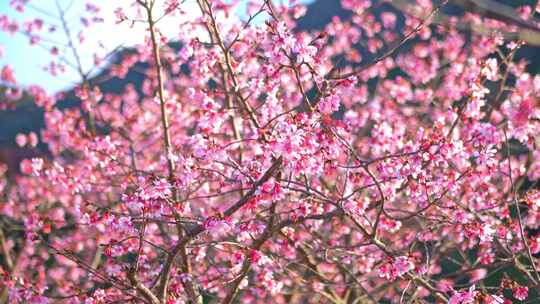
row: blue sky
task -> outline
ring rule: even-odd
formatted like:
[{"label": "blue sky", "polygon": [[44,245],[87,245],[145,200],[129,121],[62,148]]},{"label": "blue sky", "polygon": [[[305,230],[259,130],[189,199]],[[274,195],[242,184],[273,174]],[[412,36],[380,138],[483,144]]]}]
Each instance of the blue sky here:
[{"label": "blue sky", "polygon": [[[80,78],[73,68],[67,67],[65,73],[55,78],[43,69],[50,61],[50,50],[53,45],[43,41],[40,46],[30,46],[28,42],[29,39],[22,34],[10,35],[0,31],[0,42],[4,50],[4,55],[0,60],[0,67],[9,64],[15,69],[17,81],[22,85],[39,84],[52,93],[73,86]],[[119,45],[130,46],[142,41],[145,31],[141,28],[130,28],[128,24],[123,24],[119,26],[112,26],[115,18],[113,12],[118,6],[129,7],[133,0],[92,0],[100,6],[106,21],[104,25],[97,25],[83,31],[87,41],[79,49],[84,69],[89,70],[94,66],[93,62],[94,52],[103,55]],[[47,39],[65,43],[67,39],[59,26],[60,22],[55,18],[48,17],[44,12],[56,15],[58,11],[55,0],[30,0],[31,7],[27,8],[23,15],[19,13],[9,6],[9,0],[0,0],[0,15],[6,14],[11,18],[21,21],[39,17],[47,23],[51,22],[58,26],[58,30],[53,34],[45,35]],[[80,22],[80,16],[85,10],[86,0],[58,0],[59,5],[64,9],[69,6],[66,16],[72,36],[76,36],[83,28]],[[167,35],[167,29],[175,29],[175,20],[164,20],[160,27]],[[187,16],[196,9],[194,0],[186,0],[184,6]],[[74,62],[74,58],[70,53],[66,53],[66,60]],[[301,3],[309,3],[313,0],[302,0]],[[171,35],[174,35],[174,31],[170,31]],[[239,8],[240,12],[245,10]]]}]

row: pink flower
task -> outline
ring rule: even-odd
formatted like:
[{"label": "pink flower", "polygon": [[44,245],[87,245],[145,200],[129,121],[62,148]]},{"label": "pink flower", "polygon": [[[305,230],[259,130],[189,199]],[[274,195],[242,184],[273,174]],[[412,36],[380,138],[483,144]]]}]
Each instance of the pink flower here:
[{"label": "pink flower", "polygon": [[475,289],[475,285],[472,285],[467,291],[457,292],[449,299],[448,304],[471,304],[475,303],[475,298],[478,293]]},{"label": "pink flower", "polygon": [[43,168],[44,163],[43,159],[39,158],[33,158],[30,160],[31,159],[26,159],[21,162],[20,166],[21,172],[25,174],[39,176],[41,171]]},{"label": "pink flower", "polygon": [[369,201],[365,200],[361,201],[356,201],[348,200],[344,202],[343,201],[342,206],[343,210],[349,214],[353,216],[360,216],[364,215],[365,211],[369,204]]},{"label": "pink flower", "polygon": [[330,94],[332,95],[325,97],[321,99],[318,105],[318,108],[321,113],[326,114],[330,114],[338,110],[340,105],[340,100],[338,96],[334,94]]},{"label": "pink flower", "polygon": [[24,134],[19,133],[19,134],[16,135],[16,142],[19,147],[24,147],[27,143],[27,136]]},{"label": "pink flower", "polygon": [[164,199],[170,196],[172,192],[170,183],[164,178],[162,178],[154,180],[153,185],[149,190],[149,194],[151,198],[156,199]]},{"label": "pink flower", "polygon": [[486,300],[484,298],[485,304],[507,304],[505,303],[512,304],[509,302],[507,302],[503,296],[495,295],[489,295]]},{"label": "pink flower", "polygon": [[378,267],[379,276],[387,279],[391,281],[395,280],[398,277],[414,269],[414,264],[410,258],[406,256],[400,256],[394,259],[389,262],[382,265]]},{"label": "pink flower", "polygon": [[12,85],[16,84],[17,81],[16,81],[14,72],[12,68],[8,65],[6,65],[1,69],[0,74],[0,79],[4,82],[8,84],[12,84]]},{"label": "pink flower", "polygon": [[305,5],[294,5],[292,9],[292,14],[293,18],[297,19],[300,18],[306,14],[307,9]]},{"label": "pink flower", "polygon": [[485,62],[484,66],[481,71],[481,74],[489,80],[493,81],[497,80],[498,72],[498,66],[497,59],[495,58],[490,58]]},{"label": "pink flower", "polygon": [[529,118],[533,112],[534,108],[533,100],[529,99],[524,99],[519,103],[518,107],[514,109],[511,115],[511,120],[514,125],[519,127],[525,125],[529,120]]},{"label": "pink flower", "polygon": [[528,295],[528,287],[524,286],[519,286],[512,289],[512,290],[514,298],[515,298],[521,301],[527,299]]},{"label": "pink flower", "polygon": [[28,135],[28,142],[30,146],[35,147],[37,146],[38,142],[38,138],[35,132],[30,132]]},{"label": "pink flower", "polygon": [[228,234],[232,229],[231,223],[225,220],[220,219],[216,217],[209,217],[204,223],[204,228],[212,235],[216,236],[220,236]]},{"label": "pink flower", "polygon": [[390,12],[383,12],[381,15],[382,23],[383,21],[383,26],[388,29],[394,28],[396,24],[397,18],[395,14]]}]

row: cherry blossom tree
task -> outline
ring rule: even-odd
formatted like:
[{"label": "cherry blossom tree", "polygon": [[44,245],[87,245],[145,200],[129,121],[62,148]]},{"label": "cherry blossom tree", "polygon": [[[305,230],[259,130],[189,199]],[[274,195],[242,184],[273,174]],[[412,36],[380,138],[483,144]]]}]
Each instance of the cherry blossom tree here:
[{"label": "cherry blossom tree", "polygon": [[[0,74],[5,87],[2,110],[17,107],[17,98],[27,93],[44,113],[45,127],[38,132],[16,135],[18,146],[47,145],[47,155],[23,160],[17,175],[0,166],[0,303],[499,303],[536,302],[540,296],[539,256],[540,194],[537,183],[540,178],[540,79],[518,52],[532,42],[538,5],[521,6],[514,11],[519,21],[530,26],[528,37],[517,24],[464,11],[459,17],[443,14],[452,2],[417,0],[397,10],[389,1],[341,0],[350,17],[336,17],[320,31],[303,31],[297,27],[307,8],[298,2],[247,1],[247,18],[237,17],[237,1],[197,0],[197,17],[180,22],[178,37],[165,36],[162,21],[186,15],[183,1],[136,0],[115,10],[117,23],[145,27],[139,44],[108,69],[108,76],[121,79],[137,67],[144,78],[140,86],[128,85],[119,93],[103,92],[79,61],[80,46],[60,8],[57,21],[66,38],[65,47],[51,47],[51,76],[71,63],[81,76],[74,91],[80,104],[69,107],[57,106],[63,94],[51,95],[41,86],[19,86],[16,70],[6,64]],[[32,43],[42,44],[41,29],[54,26],[35,19],[21,25],[6,15],[0,18],[1,31],[26,34]],[[83,21],[89,28],[100,21],[104,8],[89,3]],[[12,0],[11,4],[23,14],[35,1]],[[474,30],[459,27],[464,23],[475,25]],[[95,65],[107,65],[106,56]]]}]

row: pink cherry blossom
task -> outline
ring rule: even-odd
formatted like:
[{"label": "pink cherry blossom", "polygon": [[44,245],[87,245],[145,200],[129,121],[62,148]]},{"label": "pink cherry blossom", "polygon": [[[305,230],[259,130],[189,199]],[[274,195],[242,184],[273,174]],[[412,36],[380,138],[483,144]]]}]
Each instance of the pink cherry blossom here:
[{"label": "pink cherry blossom", "polygon": [[[522,48],[538,50],[529,35],[522,35],[521,22],[467,9],[453,16],[460,3],[420,0],[402,6],[390,1],[349,0],[306,3],[298,1],[195,1],[133,1],[110,6],[91,1],[83,3],[80,15],[63,7],[40,9],[40,1],[12,0],[12,10],[0,17],[0,31],[19,36],[50,54],[43,66],[50,77],[78,75],[63,92],[52,93],[39,78],[23,87],[16,77],[22,69],[14,62],[6,62],[0,72],[4,98],[0,103],[1,118],[10,117],[6,147],[0,147],[0,284],[9,303],[215,303],[315,303],[340,302],[407,303],[505,303],[534,300],[528,289],[539,286],[540,198],[537,188],[540,175],[540,76]],[[134,46],[116,49],[92,46],[95,29],[103,25],[139,40]],[[340,8],[343,14],[328,17],[328,24],[311,25],[324,13],[313,9],[322,4]],[[529,5],[516,8],[514,14],[526,20],[535,9]],[[49,38],[63,34],[58,43]]]},{"label": "pink cherry blossom", "polygon": [[516,287],[512,290],[514,298],[515,298],[518,300],[523,301],[527,299],[528,295],[528,287],[524,286],[519,286],[517,287]]},{"label": "pink cherry blossom", "polygon": [[23,147],[27,144],[28,140],[27,136],[24,134],[19,134],[21,133],[17,134],[16,139],[15,139],[17,144],[19,147]]}]

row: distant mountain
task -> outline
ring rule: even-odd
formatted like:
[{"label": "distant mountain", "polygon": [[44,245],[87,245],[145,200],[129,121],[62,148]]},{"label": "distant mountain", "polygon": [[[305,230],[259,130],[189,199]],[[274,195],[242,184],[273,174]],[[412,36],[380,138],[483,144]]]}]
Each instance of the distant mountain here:
[{"label": "distant mountain", "polygon": [[308,5],[306,13],[303,17],[299,19],[298,24],[298,30],[322,30],[326,24],[330,23],[335,16],[339,17],[342,20],[348,19],[352,16],[352,12],[344,9],[341,5],[339,0],[319,0]]},{"label": "distant mountain", "polygon": [[[22,101],[16,102],[19,105],[13,109],[5,111],[0,111],[0,162],[5,162],[7,157],[14,157],[18,150],[24,155],[22,149],[18,149],[15,143],[15,136],[19,133],[28,133],[32,131],[38,133],[44,126],[43,110],[35,105],[31,100],[29,96],[25,94]],[[148,68],[148,64],[139,62],[134,65],[123,78],[114,77],[110,77],[111,68],[121,63],[125,57],[133,54],[136,50],[129,48],[124,48],[113,55],[108,66],[91,79],[90,83],[97,85],[104,94],[109,93],[121,94],[128,84],[133,85],[136,89],[140,89],[145,78],[144,71]],[[309,5],[306,15],[298,21],[300,30],[320,30],[329,22],[333,16],[339,16],[342,18],[347,18],[352,14],[342,8],[339,1],[331,1],[324,0],[317,1]],[[73,90],[65,93],[63,97],[57,103],[56,105],[59,109],[79,106],[80,101],[75,95]],[[178,50],[180,47],[179,43],[172,43],[167,46]],[[42,153],[46,152],[46,146],[40,146],[39,148]],[[2,95],[2,90],[0,87],[0,103],[4,99]]]},{"label": "distant mountain", "polygon": [[[32,131],[37,131],[37,126],[43,126],[44,123],[43,118],[43,110],[35,105],[31,97],[27,94],[23,93],[22,97],[16,101],[10,101],[9,103],[16,106],[12,106],[5,110],[0,111],[0,147],[12,145],[15,146],[15,135],[18,133],[28,133]],[[7,103],[5,93],[7,87],[0,87],[0,102]]]}]

